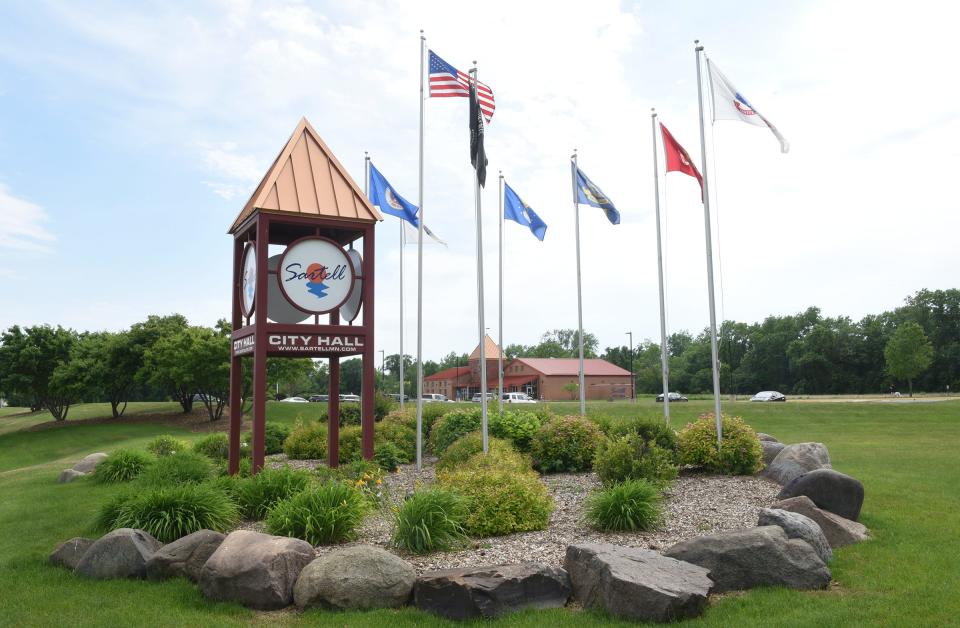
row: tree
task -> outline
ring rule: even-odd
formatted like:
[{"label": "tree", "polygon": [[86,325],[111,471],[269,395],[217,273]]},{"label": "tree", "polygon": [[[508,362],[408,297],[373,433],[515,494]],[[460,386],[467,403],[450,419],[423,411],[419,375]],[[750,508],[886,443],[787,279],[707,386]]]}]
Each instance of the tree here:
[{"label": "tree", "polygon": [[925,371],[930,365],[933,359],[933,346],[927,338],[919,324],[912,322],[906,322],[897,327],[887,344],[884,353],[888,371],[894,378],[907,379],[911,398],[913,394],[913,379]]},{"label": "tree", "polygon": [[212,420],[220,419],[229,389],[230,341],[228,337],[204,327],[188,327],[173,334],[161,336],[144,354],[144,367],[149,374],[150,381],[170,391],[180,403],[185,413],[191,412],[194,394],[199,394]]},{"label": "tree", "polygon": [[0,392],[11,398],[25,401],[35,411],[46,407],[57,421],[65,421],[71,401],[72,388],[66,385],[66,381],[53,381],[53,375],[58,366],[69,359],[71,349],[77,338],[75,331],[58,326],[54,328],[48,325],[20,329],[19,325],[11,327],[0,338]]},{"label": "tree", "polygon": [[576,399],[579,388],[578,384],[574,382],[569,382],[563,385],[562,389],[570,394],[572,400]]},{"label": "tree", "polygon": [[[160,385],[157,378],[153,377],[149,369],[145,368],[145,355],[160,339],[177,334],[188,327],[187,319],[179,313],[165,316],[151,315],[145,321],[132,325],[130,329],[131,355],[131,365],[135,365],[134,381],[141,386],[141,399],[163,399],[171,396],[172,391]],[[185,413],[192,411],[192,394],[184,399],[172,394],[181,404]]]},{"label": "tree", "polygon": [[118,418],[123,415],[141,358],[133,346],[130,333],[125,331],[120,333],[96,332],[81,335],[71,350],[69,360],[58,367],[54,373],[58,388],[68,388],[76,400],[91,401],[109,400],[113,417]]}]

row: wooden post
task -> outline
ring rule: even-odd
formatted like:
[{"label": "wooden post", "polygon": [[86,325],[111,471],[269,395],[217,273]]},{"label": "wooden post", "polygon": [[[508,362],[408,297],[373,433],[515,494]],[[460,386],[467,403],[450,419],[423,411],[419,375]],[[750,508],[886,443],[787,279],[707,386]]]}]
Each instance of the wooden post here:
[{"label": "wooden post", "polygon": [[374,260],[375,253],[374,240],[374,225],[368,225],[363,232],[363,324],[366,334],[362,356],[362,400],[361,415],[362,437],[362,455],[365,460],[372,460],[374,451],[375,401],[375,351],[374,328]]},{"label": "wooden post", "polygon": [[268,262],[267,257],[269,237],[269,214],[259,214],[256,221],[257,284],[256,289],[258,305],[255,309],[255,335],[253,383],[253,425],[251,446],[252,450],[252,474],[257,472],[264,466],[265,409],[267,390],[266,368],[267,350],[267,317],[266,296],[268,292]]}]

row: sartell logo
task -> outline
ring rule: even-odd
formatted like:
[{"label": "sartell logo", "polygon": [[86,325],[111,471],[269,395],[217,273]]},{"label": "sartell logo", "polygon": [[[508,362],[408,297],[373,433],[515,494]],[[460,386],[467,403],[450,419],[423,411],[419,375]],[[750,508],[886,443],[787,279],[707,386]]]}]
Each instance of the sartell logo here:
[{"label": "sartell logo", "polygon": [[336,243],[325,238],[309,237],[298,241],[291,245],[284,254],[279,275],[279,282],[285,296],[294,305],[305,312],[318,313],[328,312],[339,307],[348,297],[353,287],[353,268],[344,250]]}]

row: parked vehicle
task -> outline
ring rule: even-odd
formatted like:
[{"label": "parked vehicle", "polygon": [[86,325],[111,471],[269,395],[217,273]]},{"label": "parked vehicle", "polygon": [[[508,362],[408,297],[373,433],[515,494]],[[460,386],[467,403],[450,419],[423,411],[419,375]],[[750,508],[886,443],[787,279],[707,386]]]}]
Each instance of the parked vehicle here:
[{"label": "parked vehicle", "polygon": [[[204,402],[204,393],[198,393],[193,395],[192,400],[194,402]],[[211,395],[206,395],[207,400],[213,403],[218,403],[220,398]]]},{"label": "parked vehicle", "polygon": [[786,402],[786,396],[779,392],[775,391],[761,391],[754,395],[750,400],[752,402]]},{"label": "parked vehicle", "polygon": [[[677,392],[669,392],[669,402],[673,403],[676,402],[685,402],[689,401],[689,399]],[[662,393],[656,396],[655,401],[661,403],[664,401],[664,397]]]},{"label": "parked vehicle", "polygon": [[[475,403],[480,403],[482,399],[481,393],[475,393],[472,398],[471,401]],[[496,401],[496,393],[486,393],[488,401]]]},{"label": "parked vehicle", "polygon": [[325,402],[329,400],[329,395],[321,394],[311,395],[308,399],[309,402]]},{"label": "parked vehicle", "polygon": [[353,394],[341,394],[339,397],[340,402],[355,402],[359,403],[361,401],[360,396]]},{"label": "parked vehicle", "polygon": [[517,392],[502,393],[502,399],[503,403],[536,403],[536,401],[530,398],[526,393]]},{"label": "parked vehicle", "polygon": [[449,402],[448,398],[444,395],[440,394],[423,394],[422,397],[424,403],[441,402]]},{"label": "parked vehicle", "polygon": [[[400,400],[401,395],[398,393],[393,393],[389,395],[393,400],[399,402]],[[409,396],[405,394],[403,396],[403,400],[407,401],[409,400]]]},{"label": "parked vehicle", "polygon": [[308,403],[308,401],[302,397],[295,396],[291,397],[287,397],[281,400],[281,402],[292,403]]}]

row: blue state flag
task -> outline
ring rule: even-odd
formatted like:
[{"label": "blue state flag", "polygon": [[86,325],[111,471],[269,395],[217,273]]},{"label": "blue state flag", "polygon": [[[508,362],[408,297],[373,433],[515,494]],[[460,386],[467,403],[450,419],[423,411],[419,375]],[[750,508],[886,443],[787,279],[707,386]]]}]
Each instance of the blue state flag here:
[{"label": "blue state flag", "polygon": [[620,223],[620,214],[612,202],[578,167],[574,166],[574,174],[577,191],[577,202],[586,204],[603,209],[609,221],[615,225]]},{"label": "blue state flag", "polygon": [[540,218],[516,193],[508,184],[504,183],[504,218],[514,221],[521,225],[528,227],[533,234],[538,240],[543,241],[547,226]]},{"label": "blue state flag", "polygon": [[395,190],[371,162],[369,166],[370,173],[369,190],[368,196],[371,203],[384,213],[396,216],[407,222],[414,227],[419,228],[418,216],[419,208],[402,197]]}]

